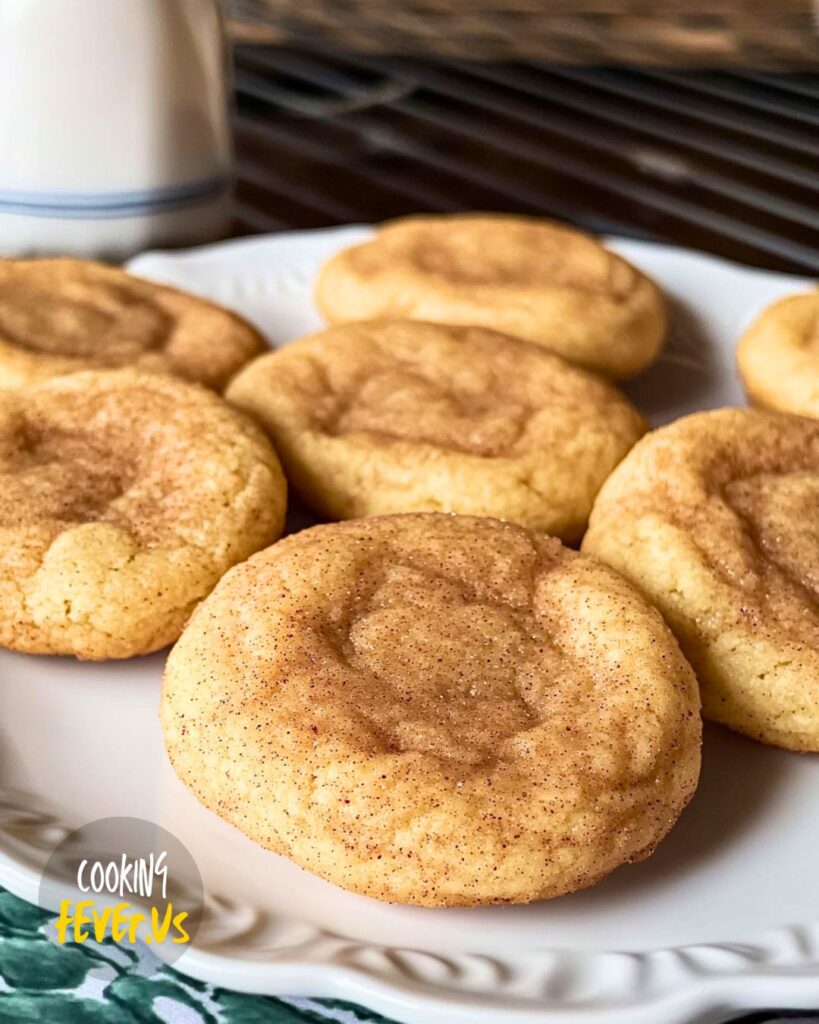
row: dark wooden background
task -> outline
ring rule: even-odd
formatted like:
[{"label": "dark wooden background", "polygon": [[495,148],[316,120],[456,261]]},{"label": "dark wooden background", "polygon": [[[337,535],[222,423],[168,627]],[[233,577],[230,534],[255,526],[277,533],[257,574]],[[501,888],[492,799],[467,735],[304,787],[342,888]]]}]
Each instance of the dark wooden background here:
[{"label": "dark wooden background", "polygon": [[554,216],[594,231],[625,234],[691,246],[761,267],[819,275],[819,75],[800,73],[690,71],[377,57],[319,46],[241,44],[235,48],[235,127],[238,162],[237,233],[245,233],[378,220],[413,212],[489,209]]}]

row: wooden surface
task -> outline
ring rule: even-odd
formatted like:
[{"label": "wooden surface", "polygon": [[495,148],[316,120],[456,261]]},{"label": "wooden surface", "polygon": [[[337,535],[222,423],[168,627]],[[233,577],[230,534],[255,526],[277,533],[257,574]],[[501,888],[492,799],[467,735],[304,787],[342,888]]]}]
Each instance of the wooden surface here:
[{"label": "wooden surface", "polygon": [[592,230],[651,238],[706,250],[752,265],[819,275],[819,76],[752,72],[661,72],[618,67],[576,67],[367,57],[327,47],[243,45],[236,52],[237,231],[243,233],[377,220],[425,210],[493,209],[558,217]]}]

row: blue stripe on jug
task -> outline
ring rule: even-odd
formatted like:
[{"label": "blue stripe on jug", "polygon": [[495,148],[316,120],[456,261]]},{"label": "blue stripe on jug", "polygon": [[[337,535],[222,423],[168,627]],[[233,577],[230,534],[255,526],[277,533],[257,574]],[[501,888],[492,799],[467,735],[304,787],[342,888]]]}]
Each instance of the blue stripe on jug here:
[{"label": "blue stripe on jug", "polygon": [[218,196],[228,188],[230,180],[226,175],[221,175],[173,186],[148,190],[96,193],[83,193],[0,190],[0,213],[16,214],[63,219],[112,219],[175,211]]}]

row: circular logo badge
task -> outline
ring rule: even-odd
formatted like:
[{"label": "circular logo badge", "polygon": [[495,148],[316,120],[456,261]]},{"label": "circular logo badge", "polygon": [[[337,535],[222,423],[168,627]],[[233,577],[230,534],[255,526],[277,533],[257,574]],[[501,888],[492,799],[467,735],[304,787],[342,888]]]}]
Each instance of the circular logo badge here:
[{"label": "circular logo badge", "polygon": [[69,834],[53,851],[43,872],[39,892],[39,904],[58,913],[55,924],[58,942],[102,942],[108,939],[127,944],[143,941],[154,948],[165,962],[175,962],[192,941],[201,921],[203,910],[203,885],[197,865],[184,845],[168,830],[147,820],[128,817],[112,817],[94,821]]}]

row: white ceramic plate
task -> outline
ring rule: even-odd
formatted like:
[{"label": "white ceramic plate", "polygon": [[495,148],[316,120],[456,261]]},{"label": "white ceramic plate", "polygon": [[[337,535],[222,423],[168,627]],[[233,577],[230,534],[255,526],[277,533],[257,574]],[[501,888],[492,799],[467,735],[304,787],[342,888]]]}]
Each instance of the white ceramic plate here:
[{"label": "white ceramic plate", "polygon": [[[193,853],[203,875],[210,914],[177,966],[194,977],[253,993],[346,997],[411,1024],[517,1024],[536,1019],[544,1024],[661,1024],[721,1020],[734,1008],[819,1004],[819,758],[771,750],[715,728],[707,730],[701,788],[676,828],[650,860],[620,869],[593,890],[528,907],[435,911],[387,905],[346,893],[263,851],[201,807],[175,779],[164,757],[156,712],[163,656],[97,665],[1,653],[0,666],[0,883],[25,898],[36,899],[40,868],[62,831],[104,816],[127,814],[155,820],[175,833]],[[612,240],[613,246],[658,279],[675,303],[673,340],[663,361],[628,390],[655,423],[695,410],[743,400],[733,367],[732,345],[749,318],[771,300],[809,285],[804,280],[750,270],[690,252],[637,242]],[[141,255],[131,266],[141,274],[207,295],[250,316],[278,345],[319,326],[309,295],[317,267],[331,252],[368,234],[366,228],[350,228],[232,242],[183,253]]]}]

